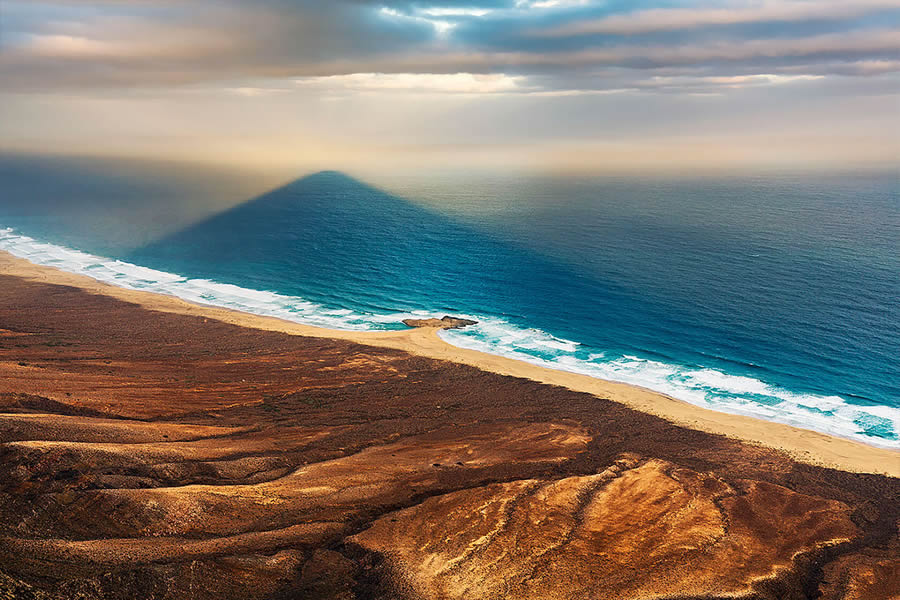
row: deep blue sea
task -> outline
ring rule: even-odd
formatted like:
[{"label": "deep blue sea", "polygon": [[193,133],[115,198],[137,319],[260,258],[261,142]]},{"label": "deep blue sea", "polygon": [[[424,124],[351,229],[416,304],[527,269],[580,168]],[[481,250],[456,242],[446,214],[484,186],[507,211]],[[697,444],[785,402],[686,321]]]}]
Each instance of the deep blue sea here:
[{"label": "deep blue sea", "polygon": [[399,320],[411,315],[465,315],[480,321],[475,327],[440,334],[451,344],[650,388],[697,405],[776,421],[900,449],[900,183],[897,173],[676,176],[594,176],[470,173],[438,173],[355,177],[335,171],[310,174],[255,197],[215,203],[216,186],[163,185],[167,170],[123,170],[115,165],[102,168],[8,158],[0,159],[0,248],[26,258],[128,287],[170,293],[184,298],[327,327],[351,329],[400,328]]}]

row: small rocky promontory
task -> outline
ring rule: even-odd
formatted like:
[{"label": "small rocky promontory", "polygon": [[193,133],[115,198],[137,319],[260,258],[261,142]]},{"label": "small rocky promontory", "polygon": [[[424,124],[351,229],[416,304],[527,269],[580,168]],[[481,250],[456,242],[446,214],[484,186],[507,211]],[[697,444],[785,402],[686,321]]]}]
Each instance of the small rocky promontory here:
[{"label": "small rocky promontory", "polygon": [[409,327],[422,328],[458,329],[468,326],[477,324],[476,321],[445,315],[440,319],[436,318],[416,319],[405,319],[401,322]]}]

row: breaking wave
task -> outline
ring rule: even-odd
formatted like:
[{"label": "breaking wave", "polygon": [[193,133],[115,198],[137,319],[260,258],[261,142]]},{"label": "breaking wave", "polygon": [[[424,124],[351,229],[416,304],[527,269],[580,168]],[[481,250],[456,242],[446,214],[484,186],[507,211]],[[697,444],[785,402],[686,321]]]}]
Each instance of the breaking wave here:
[{"label": "breaking wave", "polygon": [[[818,431],[883,447],[900,449],[900,409],[888,406],[854,404],[840,397],[793,392],[748,376],[730,374],[715,369],[665,363],[635,356],[610,353],[551,335],[539,329],[524,328],[495,317],[480,315],[460,315],[480,321],[477,325],[461,330],[441,331],[441,338],[453,345],[528,362],[541,366],[644,387],[696,405],[724,412],[745,415]],[[432,315],[435,311],[369,313],[332,308],[295,296],[250,289],[205,279],[190,278],[39,241],[9,229],[0,229],[0,249],[39,265],[49,266],[121,287],[171,295],[191,302],[210,305],[327,328],[346,330],[395,329],[403,318]]]}]

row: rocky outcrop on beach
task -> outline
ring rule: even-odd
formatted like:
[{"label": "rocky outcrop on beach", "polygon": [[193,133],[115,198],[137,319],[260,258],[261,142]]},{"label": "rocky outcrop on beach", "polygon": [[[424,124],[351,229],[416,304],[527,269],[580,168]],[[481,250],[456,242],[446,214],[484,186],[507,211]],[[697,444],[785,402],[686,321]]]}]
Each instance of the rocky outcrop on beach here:
[{"label": "rocky outcrop on beach", "polygon": [[356,343],[247,329],[200,317],[153,312],[104,296],[0,274],[0,598],[217,600],[230,599],[412,600],[470,598],[743,598],[755,600],[863,599],[886,600],[898,597],[900,480],[845,472],[796,463],[782,452],[680,427],[592,395]]},{"label": "rocky outcrop on beach", "polygon": [[410,327],[419,328],[458,329],[477,324],[476,321],[446,315],[441,318],[411,319],[405,319],[401,322]]}]

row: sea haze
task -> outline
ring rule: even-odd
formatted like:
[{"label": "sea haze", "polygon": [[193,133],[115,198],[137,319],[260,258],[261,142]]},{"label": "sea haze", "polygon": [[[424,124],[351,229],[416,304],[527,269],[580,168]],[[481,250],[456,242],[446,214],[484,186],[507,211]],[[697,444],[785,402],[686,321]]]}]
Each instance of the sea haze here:
[{"label": "sea haze", "polygon": [[[136,237],[109,231],[112,208],[122,230],[134,230],[153,213],[139,197],[142,186],[121,187],[121,180],[98,168],[82,178],[69,177],[71,194],[39,182],[54,174],[45,167],[32,173],[1,167],[0,250],[129,287],[171,293],[185,298],[328,327],[362,329],[400,327],[399,319],[412,314],[461,314],[480,320],[476,327],[441,334],[451,344],[642,386],[712,409],[755,416],[891,447],[900,447],[900,202],[896,174],[669,177],[555,176],[475,174],[374,175],[363,180],[335,171],[314,173],[242,202],[169,203],[164,227],[148,227],[139,244],[109,241]],[[78,214],[71,226],[58,214]]]}]

